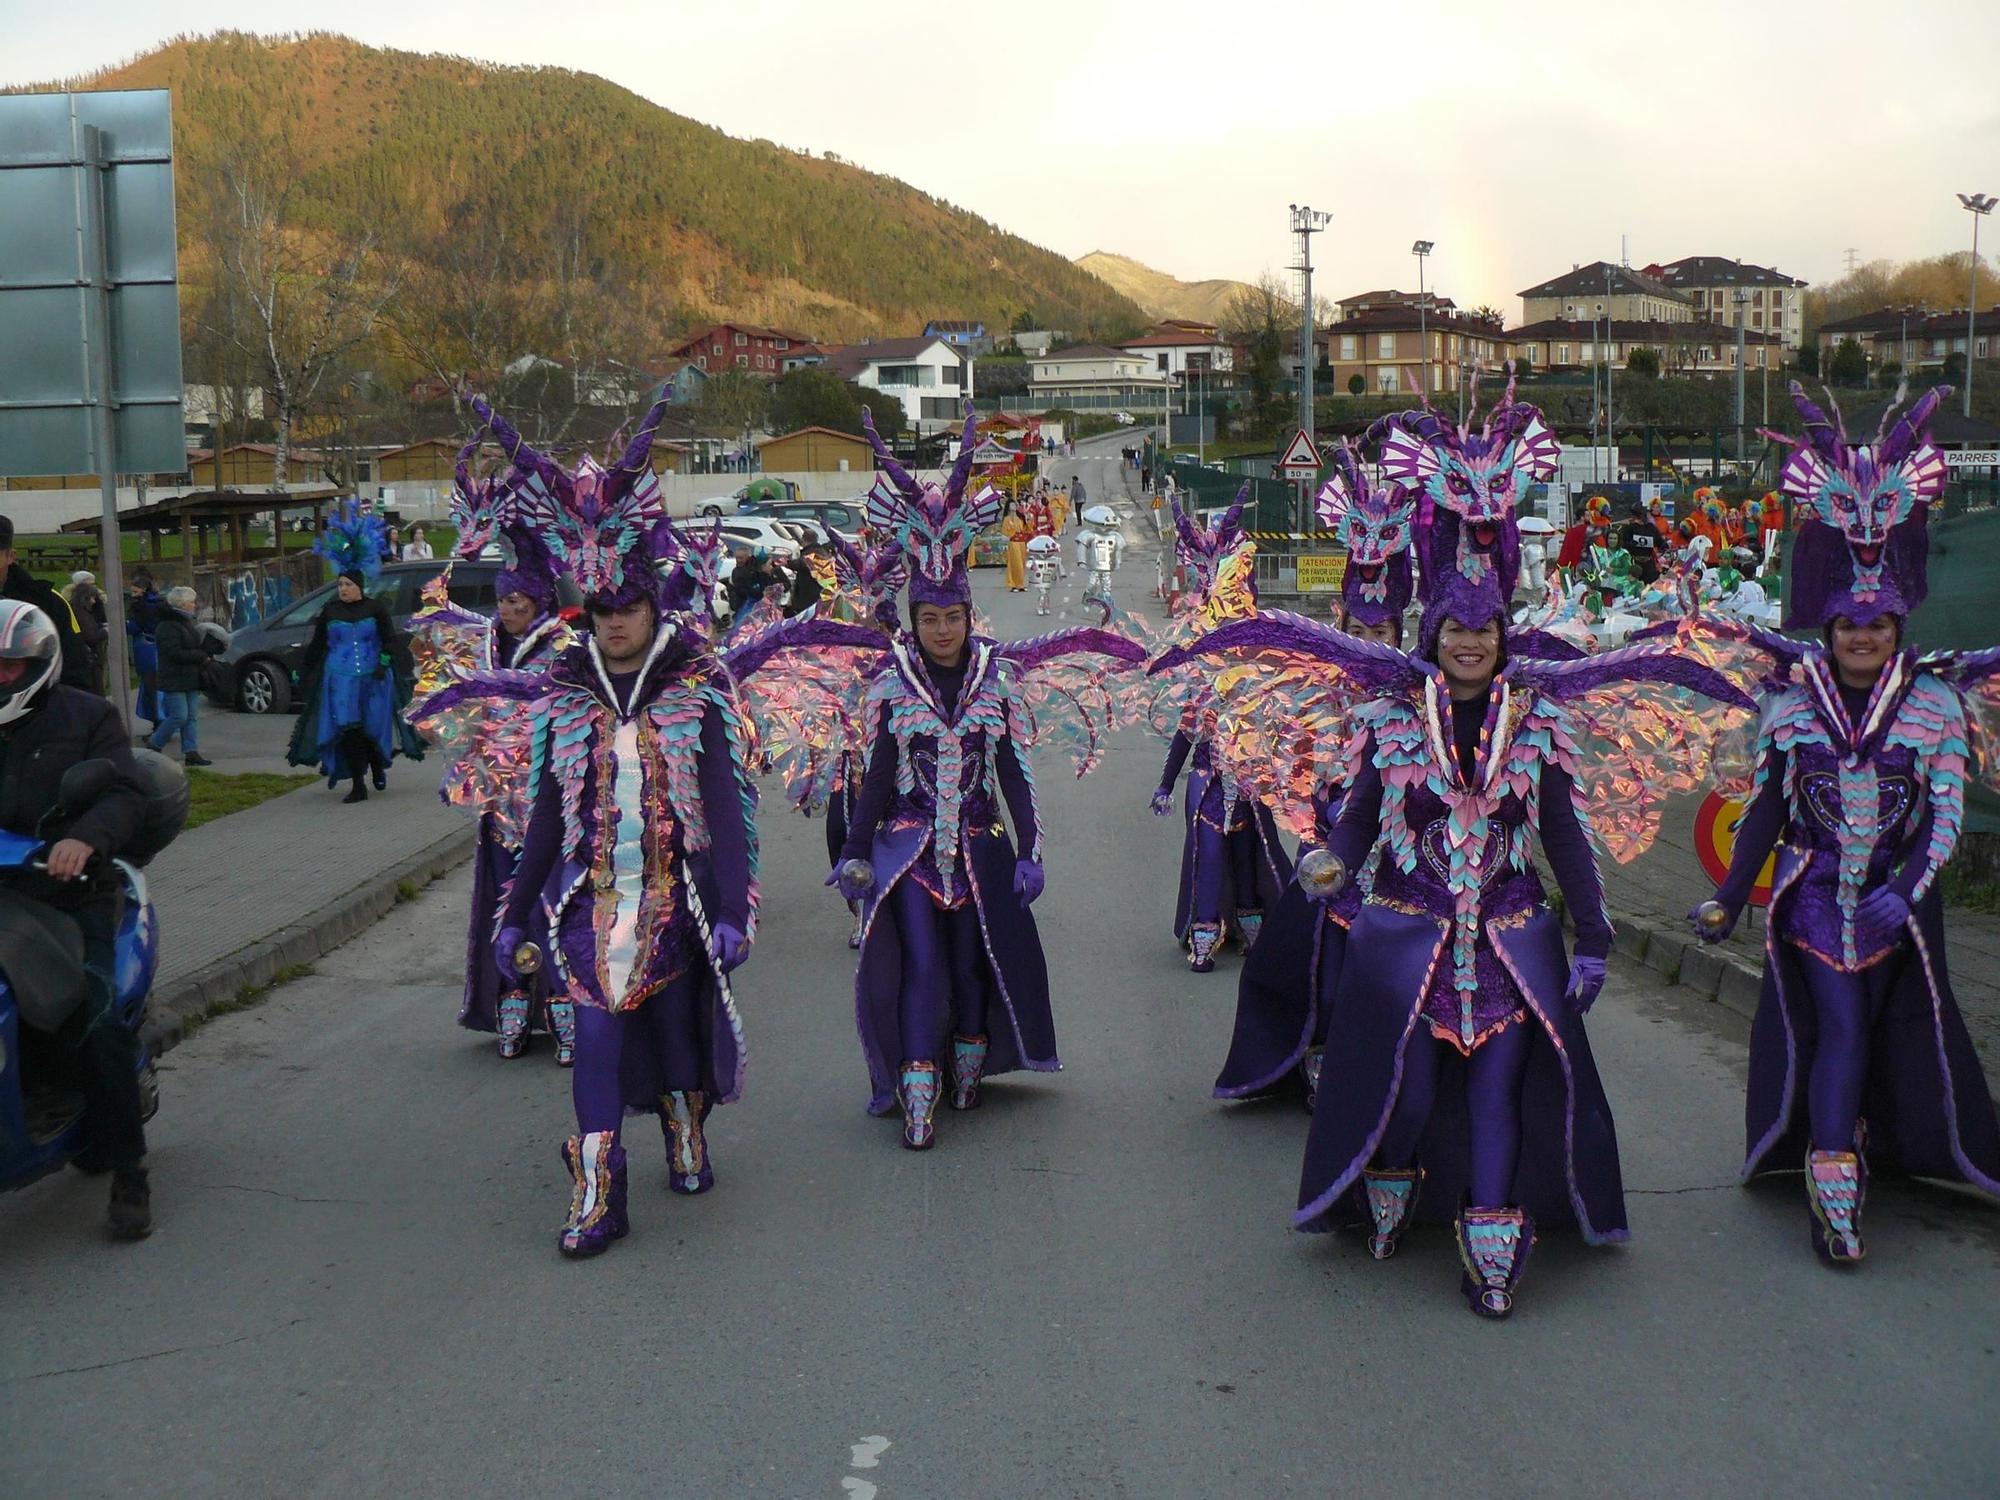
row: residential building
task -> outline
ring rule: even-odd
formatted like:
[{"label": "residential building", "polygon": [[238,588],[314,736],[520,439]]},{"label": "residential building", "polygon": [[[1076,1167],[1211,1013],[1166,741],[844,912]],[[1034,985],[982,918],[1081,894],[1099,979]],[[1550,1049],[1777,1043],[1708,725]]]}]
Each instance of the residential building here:
[{"label": "residential building", "polygon": [[212,428],[219,418],[231,422],[262,419],[265,415],[265,397],[262,388],[253,386],[238,390],[206,384],[183,384],[183,419],[186,426]]},{"label": "residential building", "polygon": [[1135,352],[1098,345],[1076,345],[1050,352],[1032,360],[1029,394],[1033,403],[1042,407],[1061,406],[1092,410],[1135,408],[1159,411],[1167,407],[1174,381],[1146,351]]},{"label": "residential building", "polygon": [[939,337],[921,336],[915,338],[889,339],[844,346],[831,352],[827,368],[863,387],[894,395],[903,403],[906,424],[916,433],[936,432],[962,423],[964,402],[973,399],[974,371],[972,359]]},{"label": "residential building", "polygon": [[1716,256],[1692,256],[1666,264],[1646,267],[1644,273],[1691,297],[1694,318],[1734,327],[1737,318],[1736,292],[1741,290],[1749,294],[1742,308],[1746,329],[1779,333],[1788,351],[1796,352],[1803,344],[1804,293],[1809,283],[1767,267]]},{"label": "residential building", "polygon": [[706,372],[691,359],[676,357],[649,361],[642,368],[650,383],[647,400],[657,400],[663,393],[672,406],[690,406],[699,403],[709,378]]},{"label": "residential building", "polygon": [[1849,339],[1858,344],[1873,370],[1888,362],[1902,363],[1903,343],[1913,328],[1920,340],[1923,321],[1931,316],[1929,309],[1890,307],[1823,322],[1815,329],[1814,338],[1822,372],[1826,371],[1839,345]]},{"label": "residential building", "polygon": [[1343,317],[1320,332],[1335,392],[1346,392],[1357,374],[1370,394],[1414,392],[1424,388],[1425,346],[1428,342],[1429,391],[1453,391],[1474,367],[1489,372],[1503,367],[1513,350],[1504,329],[1459,311],[1449,298],[1426,299],[1422,306],[1417,295],[1385,290],[1338,301]]},{"label": "residential building", "polygon": [[928,322],[924,329],[924,336],[942,339],[971,358],[990,352],[994,343],[984,322],[940,319]]},{"label": "residential building", "polygon": [[[1732,373],[1736,367],[1736,328],[1712,322],[1622,320],[1546,319],[1507,332],[1515,357],[1525,360],[1531,371],[1577,369],[1609,362],[1615,370],[1625,368],[1634,349],[1648,349],[1658,353],[1662,375]],[[1767,330],[1744,330],[1744,363],[1747,371],[1780,370],[1787,354],[1780,335]]]},{"label": "residential building", "polygon": [[[1968,314],[1964,308],[1935,312],[1922,308],[1886,308],[1822,324],[1814,332],[1823,372],[1841,341],[1851,338],[1860,345],[1872,371],[1894,364],[1912,373],[1940,371],[1949,356],[1967,354]],[[1978,313],[1973,321],[1971,359],[1984,362],[2000,359],[2000,304]]]},{"label": "residential building", "polygon": [[672,356],[690,361],[707,376],[729,369],[742,369],[772,380],[783,371],[782,357],[796,346],[812,342],[796,334],[748,324],[719,323],[701,331],[670,350]]},{"label": "residential building", "polygon": [[1692,295],[1669,286],[1657,278],[1630,268],[1601,261],[1583,266],[1522,291],[1524,324],[1530,325],[1553,319],[1603,317],[1624,321],[1651,323],[1690,322],[1696,320]]},{"label": "residential building", "polygon": [[813,426],[769,438],[758,443],[761,469],[767,473],[796,472],[851,472],[859,474],[873,472],[872,450],[862,436],[819,426]]},{"label": "residential building", "polygon": [[825,368],[830,363],[832,355],[841,346],[807,342],[795,345],[781,356],[781,373],[790,373],[794,370],[812,368]]},{"label": "residential building", "polygon": [[1215,327],[1176,320],[1158,325],[1141,337],[1122,342],[1117,348],[1152,360],[1159,372],[1178,379],[1190,372],[1209,373],[1234,369],[1234,350]]},{"label": "residential building", "polygon": [[1066,331],[1056,330],[1031,330],[1014,333],[1012,338],[1018,352],[1024,356],[1034,358],[1044,355],[1054,348],[1061,346],[1070,337]]}]

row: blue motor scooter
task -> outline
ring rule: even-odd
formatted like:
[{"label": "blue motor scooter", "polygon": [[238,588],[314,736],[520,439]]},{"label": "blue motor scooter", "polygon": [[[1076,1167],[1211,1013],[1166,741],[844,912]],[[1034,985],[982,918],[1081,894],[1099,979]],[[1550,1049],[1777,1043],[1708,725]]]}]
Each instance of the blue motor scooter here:
[{"label": "blue motor scooter", "polygon": [[[86,999],[82,933],[72,916],[46,901],[45,855],[66,824],[101,797],[116,775],[108,759],[72,766],[60,783],[58,805],[42,819],[34,836],[0,831],[0,1190],[17,1189],[78,1159],[84,1148],[83,1099],[76,1086],[73,1051],[61,1032]],[[115,1022],[138,1033],[142,1027],[158,957],[158,924],[141,867],[170,843],[185,821],[189,798],[185,776],[174,762],[159,753],[139,749],[134,755],[148,789],[146,815],[139,832],[108,868],[85,875],[115,888],[122,899],[115,940]],[[159,1099],[155,1062],[142,1040],[138,1054],[142,1115],[149,1121],[157,1111]]]}]

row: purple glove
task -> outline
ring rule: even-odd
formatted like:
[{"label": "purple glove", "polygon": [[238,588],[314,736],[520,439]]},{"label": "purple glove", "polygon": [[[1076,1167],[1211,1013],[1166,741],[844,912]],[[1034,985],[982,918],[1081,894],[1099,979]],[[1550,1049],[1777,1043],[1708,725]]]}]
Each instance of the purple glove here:
[{"label": "purple glove", "polygon": [[725,920],[716,923],[710,935],[709,953],[719,973],[727,974],[740,966],[749,957],[750,945],[748,938],[735,924]]},{"label": "purple glove", "polygon": [[1902,931],[1912,913],[1908,901],[1894,888],[1886,885],[1864,895],[1856,910],[1857,927],[1870,933],[1886,936]]},{"label": "purple glove", "polygon": [[1607,977],[1607,963],[1601,959],[1578,956],[1572,960],[1565,990],[1565,999],[1580,1014],[1587,1013],[1603,988]]},{"label": "purple glove", "polygon": [[1730,936],[1740,917],[1740,908],[1731,908],[1713,900],[1700,903],[1686,915],[1696,937],[1705,944],[1719,944]]},{"label": "purple glove", "polygon": [[523,981],[515,966],[515,955],[526,941],[525,930],[519,927],[509,926],[501,929],[496,940],[494,954],[496,968],[501,979],[509,988],[520,988]]},{"label": "purple glove", "polygon": [[872,867],[866,859],[844,860],[836,866],[824,883],[830,887],[837,887],[845,900],[860,901],[873,889],[875,877]]},{"label": "purple glove", "polygon": [[1031,906],[1044,890],[1045,876],[1040,863],[1031,859],[1022,859],[1017,862],[1014,878],[1014,890],[1024,909]]},{"label": "purple glove", "polygon": [[1157,816],[1166,816],[1172,811],[1172,790],[1168,788],[1159,788],[1153,795],[1150,802],[1151,811]]}]

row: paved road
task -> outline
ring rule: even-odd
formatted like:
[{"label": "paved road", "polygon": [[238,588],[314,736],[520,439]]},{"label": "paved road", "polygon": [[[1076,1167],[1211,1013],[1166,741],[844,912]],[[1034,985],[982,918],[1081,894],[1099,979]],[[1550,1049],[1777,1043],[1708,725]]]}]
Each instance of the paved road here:
[{"label": "paved road", "polygon": [[[996,1086],[979,1115],[945,1117],[934,1152],[899,1151],[895,1123],[866,1117],[841,907],[823,890],[820,829],[774,806],[764,814],[766,934],[742,984],[752,1057],[750,1094],[714,1122],[720,1188],[704,1201],[669,1198],[647,1129],[635,1130],[634,1235],[598,1263],[566,1263],[552,1245],[567,1197],[555,1145],[568,1128],[565,1082],[542,1053],[507,1066],[452,1023],[466,876],[442,883],[255,1010],[217,1020],[171,1055],[154,1140],[160,1230],[142,1247],[111,1246],[97,1232],[102,1186],[71,1176],[0,1202],[0,1496],[483,1496],[557,1491],[619,1496],[951,1497],[1502,1493],[1991,1494],[2000,1456],[1990,1394],[1999,1387],[2000,1214],[1937,1190],[1885,1185],[1871,1199],[1872,1260],[1844,1277],[1811,1260],[1797,1184],[1737,1189],[1744,1023],[1620,965],[1592,1023],[1620,1126],[1636,1242],[1619,1251],[1545,1242],[1509,1325],[1480,1324],[1463,1309],[1448,1236],[1421,1230],[1384,1266],[1352,1239],[1302,1238],[1287,1228],[1305,1122],[1289,1104],[1222,1107],[1207,1097],[1228,1033],[1235,967],[1191,977],[1166,933],[1179,826],[1145,814],[1160,752],[1135,736],[1081,787],[1047,775],[1051,889],[1038,908],[1053,966],[1066,1073]],[[982,598],[1004,633],[1035,623],[983,573]],[[1152,570],[1136,552],[1126,591],[1149,589]]]}]

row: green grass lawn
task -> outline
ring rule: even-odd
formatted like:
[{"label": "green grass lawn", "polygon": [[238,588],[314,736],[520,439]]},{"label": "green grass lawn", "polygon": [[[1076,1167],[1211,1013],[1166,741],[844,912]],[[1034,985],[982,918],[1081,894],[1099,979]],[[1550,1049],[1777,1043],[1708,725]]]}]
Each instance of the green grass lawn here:
[{"label": "green grass lawn", "polygon": [[191,794],[191,806],[185,829],[192,829],[219,818],[245,810],[316,780],[312,774],[237,773],[229,774],[194,767],[187,771]]}]

